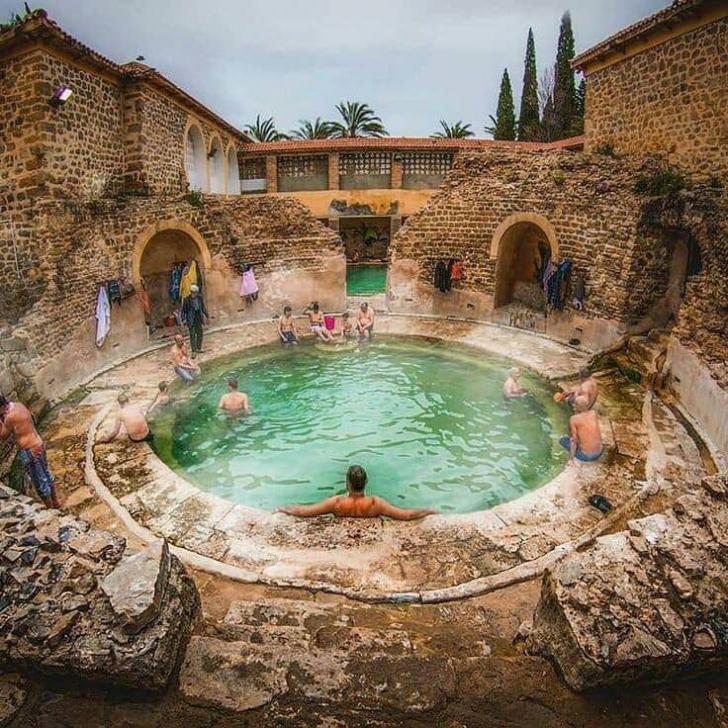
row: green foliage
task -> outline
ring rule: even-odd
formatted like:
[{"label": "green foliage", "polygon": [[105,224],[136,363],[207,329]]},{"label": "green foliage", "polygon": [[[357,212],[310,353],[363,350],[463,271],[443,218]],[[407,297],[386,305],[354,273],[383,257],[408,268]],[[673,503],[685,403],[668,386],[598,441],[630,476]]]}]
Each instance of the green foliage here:
[{"label": "green foliage", "polygon": [[576,114],[578,119],[580,119],[583,127],[583,121],[585,113],[586,97],[586,82],[585,77],[582,77],[576,92]]},{"label": "green foliage", "polygon": [[27,3],[23,3],[25,12],[21,13],[10,12],[8,21],[4,23],[0,23],[0,33],[7,31],[19,26],[31,17],[34,11],[31,10]]},{"label": "green foliage", "polygon": [[538,84],[534,36],[531,28],[529,28],[524,66],[523,86],[518,124],[518,139],[522,141],[532,141],[539,139],[540,127]]},{"label": "green foliage", "polygon": [[321,139],[327,139],[331,138],[334,132],[332,122],[327,121],[323,121],[318,116],[315,121],[305,120],[299,120],[299,128],[289,133],[289,138],[302,140]]},{"label": "green foliage", "polygon": [[497,140],[515,140],[516,136],[516,122],[512,91],[510,80],[507,69],[505,69],[502,78],[496,117],[490,116],[492,124],[485,127],[485,131],[490,134]]},{"label": "green foliage", "polygon": [[595,148],[595,153],[604,156],[612,157],[613,158],[617,158],[617,154],[612,143],[606,142],[599,145]]},{"label": "green foliage", "polygon": [[184,195],[184,198],[191,206],[200,208],[204,206],[204,201],[202,193],[198,190],[191,190]]},{"label": "green foliage", "polygon": [[683,174],[674,168],[666,167],[649,174],[641,175],[635,183],[634,189],[637,194],[645,196],[660,197],[675,194],[685,188],[687,183]]},{"label": "green foliage", "polygon": [[570,14],[567,10],[562,16],[558,44],[555,68],[553,103],[556,139],[566,138],[573,135],[578,126],[577,97],[574,72],[571,66],[571,61],[574,57],[574,38]]},{"label": "green foliage", "polygon": [[273,117],[269,117],[265,119],[261,119],[260,114],[258,114],[254,123],[245,125],[244,130],[255,142],[272,142],[284,140],[287,136],[277,131]]},{"label": "green foliage", "polygon": [[365,103],[348,101],[339,103],[335,108],[341,117],[341,121],[332,122],[332,138],[358,137],[371,137],[380,138],[388,135],[380,117]]},{"label": "green foliage", "polygon": [[440,126],[442,127],[442,131],[437,131],[430,136],[433,138],[452,138],[457,139],[473,137],[474,133],[471,129],[471,124],[465,124],[459,120],[450,125],[445,120],[440,120]]},{"label": "green foliage", "polygon": [[565,184],[566,178],[563,172],[556,170],[558,171],[554,171],[552,176],[555,186],[561,187]]}]

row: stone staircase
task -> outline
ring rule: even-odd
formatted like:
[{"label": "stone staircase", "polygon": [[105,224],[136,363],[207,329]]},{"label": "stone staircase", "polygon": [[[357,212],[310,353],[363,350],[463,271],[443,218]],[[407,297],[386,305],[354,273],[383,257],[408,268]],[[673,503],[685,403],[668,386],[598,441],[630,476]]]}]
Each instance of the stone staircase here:
[{"label": "stone staircase", "polygon": [[271,703],[304,705],[323,718],[329,705],[346,705],[348,714],[373,717],[375,711],[390,720],[406,720],[441,707],[457,693],[457,664],[472,667],[474,661],[487,660],[491,647],[478,639],[477,630],[468,634],[461,632],[459,643],[446,650],[436,644],[441,637],[410,631],[402,624],[383,617],[374,609],[343,603],[325,603],[302,599],[268,598],[260,600],[232,602],[224,621],[207,625],[206,634],[192,637],[180,675],[180,690],[188,702],[238,712],[261,708]]}]

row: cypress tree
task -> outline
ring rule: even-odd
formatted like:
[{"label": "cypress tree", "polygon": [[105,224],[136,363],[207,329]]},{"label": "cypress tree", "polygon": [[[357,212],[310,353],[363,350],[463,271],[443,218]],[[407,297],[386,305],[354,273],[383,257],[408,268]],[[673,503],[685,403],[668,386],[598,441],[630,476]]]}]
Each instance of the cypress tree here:
[{"label": "cypress tree", "polygon": [[540,121],[539,114],[538,84],[534,38],[532,29],[529,28],[524,66],[523,86],[521,98],[520,111],[518,123],[518,139],[522,141],[529,141],[536,140],[539,135],[539,125]]},{"label": "cypress tree", "polygon": [[492,135],[495,140],[515,140],[516,136],[516,125],[515,112],[511,84],[507,69],[505,69],[502,77],[497,110],[496,117],[490,116],[492,126],[486,126],[485,130]]},{"label": "cypress tree", "polygon": [[557,138],[564,138],[572,134],[576,115],[577,100],[576,95],[575,76],[570,64],[575,55],[573,30],[569,10],[562,15],[555,68],[554,99],[554,108]]},{"label": "cypress tree", "polygon": [[579,131],[583,132],[585,111],[586,91],[585,78],[582,76],[576,94],[576,115],[575,128]]}]

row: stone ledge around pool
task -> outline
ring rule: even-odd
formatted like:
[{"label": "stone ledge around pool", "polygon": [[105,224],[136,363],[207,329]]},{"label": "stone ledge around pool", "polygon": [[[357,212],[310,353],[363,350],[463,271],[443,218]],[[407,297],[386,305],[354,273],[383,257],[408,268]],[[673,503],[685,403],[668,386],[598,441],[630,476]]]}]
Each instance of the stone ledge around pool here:
[{"label": "stone ledge around pool", "polygon": [[[198,490],[162,463],[149,447],[123,442],[92,446],[100,415],[89,432],[87,478],[92,486],[107,488],[113,511],[138,526],[138,535],[149,540],[161,536],[191,557],[191,565],[243,580],[327,590],[361,598],[425,601],[453,598],[537,575],[553,560],[609,530],[633,512],[655,486],[645,481],[645,466],[653,435],[643,420],[644,391],[610,374],[603,377],[599,406],[604,437],[611,453],[601,463],[567,468],[549,483],[515,500],[486,511],[456,515],[437,515],[415,523],[323,517],[305,520],[238,505]],[[586,360],[584,354],[536,335],[487,325],[380,316],[378,331],[429,336],[457,341],[506,355],[555,379],[573,371]],[[92,388],[131,386],[135,398],[150,398],[166,364],[166,352],[155,351],[126,363],[99,378]],[[210,334],[207,347],[215,356],[269,341],[269,332],[257,325],[257,331],[227,331]],[[589,494],[602,493],[615,505],[615,511],[606,518],[588,504]]]}]

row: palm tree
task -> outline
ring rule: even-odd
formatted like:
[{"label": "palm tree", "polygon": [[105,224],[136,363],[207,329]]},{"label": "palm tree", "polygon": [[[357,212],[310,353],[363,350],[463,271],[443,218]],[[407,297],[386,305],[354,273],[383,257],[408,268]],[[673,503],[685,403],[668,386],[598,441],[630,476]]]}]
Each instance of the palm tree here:
[{"label": "palm tree", "polygon": [[471,124],[465,124],[459,120],[450,126],[444,119],[439,121],[443,131],[437,131],[430,136],[433,138],[450,138],[459,139],[471,137],[475,135],[471,128]]},{"label": "palm tree", "polygon": [[245,125],[244,129],[253,140],[259,142],[268,142],[279,141],[287,139],[287,135],[281,133],[277,131],[273,117],[261,120],[260,114],[258,114],[254,124],[249,124]]},{"label": "palm tree", "polygon": [[380,119],[366,103],[350,102],[340,102],[336,107],[344,123],[337,121],[332,123],[333,138],[356,137],[380,137],[389,136]]},{"label": "palm tree", "polygon": [[322,121],[318,116],[315,121],[305,120],[299,120],[299,128],[291,132],[289,137],[302,140],[321,139],[330,139],[333,133],[332,123],[328,121]]}]

